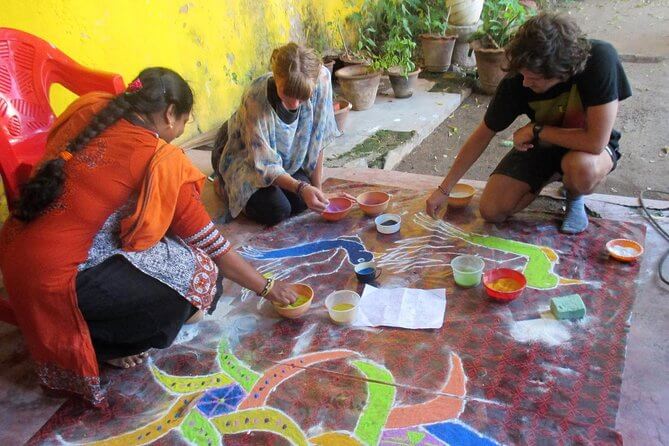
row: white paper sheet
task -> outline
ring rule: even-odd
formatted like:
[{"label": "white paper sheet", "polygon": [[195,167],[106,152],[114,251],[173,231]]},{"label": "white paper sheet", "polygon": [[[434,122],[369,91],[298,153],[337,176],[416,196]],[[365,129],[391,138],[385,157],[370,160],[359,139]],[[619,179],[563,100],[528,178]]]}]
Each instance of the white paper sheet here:
[{"label": "white paper sheet", "polygon": [[362,295],[357,314],[353,326],[390,326],[416,329],[435,328],[442,327],[445,315],[446,303],[445,289],[436,289],[428,290],[405,288],[384,289],[366,285]]}]

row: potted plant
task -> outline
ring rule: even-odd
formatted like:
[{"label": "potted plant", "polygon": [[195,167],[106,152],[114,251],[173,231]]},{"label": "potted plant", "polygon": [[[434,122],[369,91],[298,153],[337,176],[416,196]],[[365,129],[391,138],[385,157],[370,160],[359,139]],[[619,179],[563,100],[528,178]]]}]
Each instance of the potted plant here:
[{"label": "potted plant", "polygon": [[519,26],[526,21],[528,13],[525,7],[517,0],[500,0],[485,2],[481,18],[483,23],[472,37],[471,47],[475,54],[480,86],[482,91],[487,94],[493,94],[505,74],[504,68],[507,62],[504,48],[512,38]]},{"label": "potted plant", "polygon": [[362,0],[358,11],[349,15],[347,19],[357,32],[357,47],[354,52],[359,56],[371,61],[379,58],[386,42],[396,36],[406,37],[413,39],[419,26],[418,19],[421,9],[421,5],[427,0]]},{"label": "potted plant", "polygon": [[348,114],[352,107],[351,103],[345,99],[339,99],[335,101],[334,100],[333,104],[335,119],[338,129],[343,133],[345,129],[346,125]]},{"label": "potted plant", "polygon": [[421,14],[421,27],[425,32],[419,36],[421,43],[425,69],[431,72],[445,72],[450,68],[452,55],[455,43],[456,35],[445,35],[448,28],[448,9],[438,9],[430,7],[426,2],[425,9]]},{"label": "potted plant", "polygon": [[407,98],[412,96],[420,69],[416,69],[416,66],[412,59],[413,54],[416,44],[411,38],[394,36],[384,44],[382,56],[378,60],[377,64],[387,72],[396,98]]},{"label": "potted plant", "polygon": [[381,72],[376,64],[362,64],[360,65],[352,65],[344,67],[336,71],[335,74],[341,88],[344,97],[351,102],[353,110],[365,110],[371,108],[374,104],[380,82]]},{"label": "potted plant", "polygon": [[415,14],[414,1],[398,3],[397,0],[363,0],[359,11],[350,15],[349,19],[357,31],[357,45],[354,54],[372,62],[367,64],[347,66],[336,71],[335,75],[342,89],[343,94],[352,104],[353,110],[364,110],[373,106],[376,96],[383,67],[382,52],[385,42],[397,36],[413,37],[412,26],[415,20]]},{"label": "potted plant", "polygon": [[[367,64],[370,62],[368,59],[361,55],[357,52],[350,51],[348,47],[340,26],[341,25],[337,24],[337,29],[341,40],[344,47],[344,53],[339,56],[339,60],[344,67],[352,65]],[[360,42],[357,46],[361,46]]]}]

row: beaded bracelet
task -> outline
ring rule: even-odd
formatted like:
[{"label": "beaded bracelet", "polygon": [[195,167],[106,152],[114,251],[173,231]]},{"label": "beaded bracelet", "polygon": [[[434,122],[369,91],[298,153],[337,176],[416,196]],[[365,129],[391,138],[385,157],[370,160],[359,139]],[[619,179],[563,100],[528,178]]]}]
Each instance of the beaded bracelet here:
[{"label": "beaded bracelet", "polygon": [[448,196],[450,194],[442,187],[441,183],[439,186],[438,184],[438,190],[443,194]]},{"label": "beaded bracelet", "polygon": [[301,197],[301,193],[309,184],[301,180],[296,190],[296,195],[299,197]]},{"label": "beaded bracelet", "polygon": [[268,278],[266,282],[265,286],[261,292],[259,294],[261,297],[265,298],[271,291],[274,285],[274,279],[270,278]]}]

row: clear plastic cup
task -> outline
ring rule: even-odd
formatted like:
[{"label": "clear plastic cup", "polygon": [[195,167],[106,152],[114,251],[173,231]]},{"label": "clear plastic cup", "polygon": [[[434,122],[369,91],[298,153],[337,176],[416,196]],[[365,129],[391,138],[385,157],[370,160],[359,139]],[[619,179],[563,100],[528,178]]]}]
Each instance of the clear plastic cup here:
[{"label": "clear plastic cup", "polygon": [[347,290],[340,290],[334,292],[327,296],[325,302],[330,318],[335,322],[339,324],[350,324],[355,318],[361,297],[356,292]]},{"label": "clear plastic cup", "polygon": [[480,257],[469,255],[463,255],[455,258],[451,261],[451,265],[453,272],[454,279],[457,285],[467,288],[468,287],[474,287],[480,284],[485,263]]}]

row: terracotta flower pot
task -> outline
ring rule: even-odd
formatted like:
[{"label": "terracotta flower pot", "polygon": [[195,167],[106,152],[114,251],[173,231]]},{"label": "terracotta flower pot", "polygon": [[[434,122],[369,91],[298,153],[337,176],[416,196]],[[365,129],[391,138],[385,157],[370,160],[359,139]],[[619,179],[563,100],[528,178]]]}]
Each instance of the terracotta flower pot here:
[{"label": "terracotta flower pot", "polygon": [[480,86],[481,90],[486,94],[490,95],[494,94],[497,87],[506,74],[503,68],[507,62],[506,56],[504,50],[499,48],[491,49],[482,47],[481,43],[478,40],[471,43],[471,47],[474,49]]},{"label": "terracotta flower pot", "polygon": [[425,69],[431,72],[445,72],[450,68],[452,55],[457,35],[449,35],[445,36],[436,34],[422,34],[420,37],[424,59]]},{"label": "terracotta flower pot", "polygon": [[352,108],[352,104],[348,101],[343,99],[334,102],[333,105],[335,118],[337,125],[338,129],[342,132],[344,132],[345,126],[349,112]]},{"label": "terracotta flower pot", "polygon": [[377,71],[372,71],[367,65],[354,65],[342,68],[336,71],[335,75],[338,80],[345,98],[351,102],[353,110],[365,110],[371,108],[373,105],[377,94],[381,73]]},{"label": "terracotta flower pot", "polygon": [[395,97],[398,98],[408,98],[412,96],[417,80],[418,76],[421,71],[420,68],[407,74],[407,77],[402,75],[399,69],[390,69],[388,72],[389,79],[391,83]]}]

